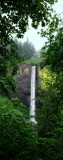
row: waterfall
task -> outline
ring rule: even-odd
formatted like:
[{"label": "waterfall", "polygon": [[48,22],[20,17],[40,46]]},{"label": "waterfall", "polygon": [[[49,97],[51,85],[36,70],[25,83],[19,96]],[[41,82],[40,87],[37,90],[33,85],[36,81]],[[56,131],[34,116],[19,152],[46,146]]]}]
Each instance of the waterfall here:
[{"label": "waterfall", "polygon": [[36,72],[36,66],[32,66],[31,71],[31,90],[30,103],[30,117],[31,115],[30,121],[34,122],[35,123],[36,123],[35,116],[35,106],[36,108],[35,101],[35,86]]}]

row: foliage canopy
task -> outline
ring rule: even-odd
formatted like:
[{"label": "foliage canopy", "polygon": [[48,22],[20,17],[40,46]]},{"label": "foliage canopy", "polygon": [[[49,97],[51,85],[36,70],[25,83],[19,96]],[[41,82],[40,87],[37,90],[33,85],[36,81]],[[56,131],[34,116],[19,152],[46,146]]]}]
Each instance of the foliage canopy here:
[{"label": "foliage canopy", "polygon": [[10,37],[11,32],[12,33],[17,33],[18,37],[20,37],[24,35],[22,34],[26,31],[28,24],[28,18],[30,17],[32,20],[32,26],[36,28],[38,25],[40,21],[43,27],[44,26],[49,22],[49,17],[51,14],[51,4],[53,4],[58,1],[56,0],[47,0],[45,1],[39,0],[40,1],[36,0],[25,0],[27,1],[23,0],[15,0],[17,1],[11,0],[13,1],[7,0],[1,0],[1,9],[0,22],[0,26],[1,30],[0,35],[3,39],[3,41],[7,41],[9,40],[8,37]]}]

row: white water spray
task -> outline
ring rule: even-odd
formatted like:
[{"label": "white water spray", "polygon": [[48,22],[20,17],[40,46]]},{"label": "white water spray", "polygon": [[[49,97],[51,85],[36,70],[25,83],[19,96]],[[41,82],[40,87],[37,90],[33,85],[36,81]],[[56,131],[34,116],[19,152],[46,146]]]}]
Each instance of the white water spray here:
[{"label": "white water spray", "polygon": [[36,123],[35,116],[35,106],[36,108],[35,101],[35,86],[36,72],[36,66],[32,66],[31,73],[31,90],[30,103],[30,117],[31,115],[30,121],[34,122],[35,123]]}]

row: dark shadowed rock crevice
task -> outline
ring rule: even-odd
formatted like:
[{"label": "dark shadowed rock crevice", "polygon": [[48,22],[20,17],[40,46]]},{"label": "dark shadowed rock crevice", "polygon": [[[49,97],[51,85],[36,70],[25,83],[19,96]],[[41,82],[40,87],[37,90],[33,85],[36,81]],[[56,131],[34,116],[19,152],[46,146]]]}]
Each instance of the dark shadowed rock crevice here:
[{"label": "dark shadowed rock crevice", "polygon": [[36,108],[40,108],[42,105],[42,104],[39,100],[39,93],[40,83],[39,70],[39,65],[37,65],[36,68]]}]

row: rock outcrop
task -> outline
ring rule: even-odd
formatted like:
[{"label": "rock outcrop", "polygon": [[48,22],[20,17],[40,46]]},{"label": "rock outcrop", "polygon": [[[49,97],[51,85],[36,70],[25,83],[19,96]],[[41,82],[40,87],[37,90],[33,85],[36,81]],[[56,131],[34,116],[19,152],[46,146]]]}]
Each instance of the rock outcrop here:
[{"label": "rock outcrop", "polygon": [[16,93],[12,93],[11,96],[12,98],[16,98],[16,97],[20,99],[20,101],[24,103],[24,105],[29,106],[30,106],[30,87],[31,83],[30,85],[31,79],[31,65],[25,64],[26,63],[22,64],[19,66],[19,74],[15,77],[17,81],[18,82],[17,87]]}]

